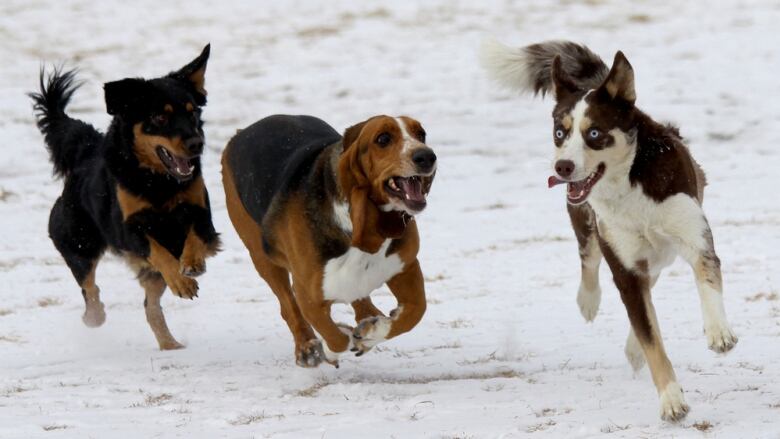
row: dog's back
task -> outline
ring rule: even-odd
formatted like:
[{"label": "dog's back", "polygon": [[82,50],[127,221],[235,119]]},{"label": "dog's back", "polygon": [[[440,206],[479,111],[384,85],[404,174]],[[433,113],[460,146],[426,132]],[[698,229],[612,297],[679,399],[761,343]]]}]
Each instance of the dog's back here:
[{"label": "dog's back", "polygon": [[310,169],[319,153],[328,146],[340,140],[342,136],[323,121],[315,117],[307,116],[273,115],[265,118],[242,130],[231,139],[224,153],[224,159],[230,167],[234,179],[237,192],[244,206],[256,222],[261,223],[275,196],[294,190]]}]

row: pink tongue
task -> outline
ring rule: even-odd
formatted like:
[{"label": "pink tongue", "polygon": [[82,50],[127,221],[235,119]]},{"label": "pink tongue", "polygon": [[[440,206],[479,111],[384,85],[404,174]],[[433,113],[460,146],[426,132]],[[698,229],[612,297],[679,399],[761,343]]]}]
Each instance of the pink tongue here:
[{"label": "pink tongue", "polygon": [[550,176],[548,179],[548,188],[551,188],[559,184],[563,184],[568,182],[561,180],[558,178],[554,176]]},{"label": "pink tongue", "polygon": [[403,192],[407,195],[409,200],[420,202],[425,202],[425,197],[422,191],[422,184],[420,180],[416,178],[415,179],[407,178],[398,178],[397,181],[400,185]]},{"label": "pink tongue", "polygon": [[173,161],[175,165],[177,172],[183,175],[186,175],[190,173],[190,164],[188,159],[183,159],[173,155]]}]

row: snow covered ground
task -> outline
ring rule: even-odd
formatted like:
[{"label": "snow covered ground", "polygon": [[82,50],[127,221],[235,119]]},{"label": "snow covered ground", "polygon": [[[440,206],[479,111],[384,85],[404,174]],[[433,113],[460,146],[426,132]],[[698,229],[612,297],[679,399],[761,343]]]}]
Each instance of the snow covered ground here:
[{"label": "snow covered ground", "polygon": [[[780,437],[780,217],[776,174],[780,168],[780,54],[777,49],[780,6],[776,1],[482,1],[372,2],[355,0],[262,2],[148,1],[3,0],[0,6],[0,380],[0,438],[61,437],[284,437],[436,437]],[[419,220],[423,243],[420,259],[428,281],[429,311],[417,329],[359,358],[345,356],[341,368],[300,369],[294,365],[292,338],[279,315],[277,301],[256,274],[227,217],[219,174],[219,153],[235,130],[271,113],[311,114],[325,118],[340,130],[375,113],[408,114],[422,121],[441,162],[427,211]],[[480,40],[488,33],[516,46],[558,37],[584,42],[608,60],[621,48],[636,69],[639,106],[656,118],[677,121],[710,179],[705,205],[723,263],[726,308],[741,343],[726,357],[708,351],[702,333],[698,299],[690,270],[680,261],[668,269],[656,288],[655,299],[667,348],[693,412],[678,426],[659,421],[657,396],[646,369],[634,377],[622,351],[629,322],[606,268],[602,268],[603,305],[595,324],[585,324],[575,304],[580,264],[560,189],[546,189],[552,147],[548,100],[512,96],[490,85],[476,60]],[[101,83],[129,76],[157,76],[184,65],[209,41],[206,175],[216,224],[226,244],[201,279],[201,297],[191,303],[166,294],[163,302],[173,333],[189,347],[176,352],[159,352],[143,314],[141,289],[121,261],[106,257],[97,274],[109,318],[99,330],[83,327],[80,291],[45,233],[48,213],[62,186],[54,180],[26,93],[35,88],[39,64],[64,62],[80,68],[85,84],[71,103],[71,114],[106,127]],[[386,311],[395,305],[384,288],[373,295]],[[346,308],[337,309],[343,321],[350,319]]]}]

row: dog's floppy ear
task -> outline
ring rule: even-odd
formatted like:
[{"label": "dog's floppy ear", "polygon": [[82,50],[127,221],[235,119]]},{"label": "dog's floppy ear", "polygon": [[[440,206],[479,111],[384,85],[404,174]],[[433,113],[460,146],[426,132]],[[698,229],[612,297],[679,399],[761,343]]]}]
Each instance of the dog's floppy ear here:
[{"label": "dog's floppy ear", "polygon": [[205,88],[205,74],[208,60],[210,53],[210,44],[207,44],[202,51],[200,55],[188,64],[177,71],[170,74],[170,76],[188,81],[192,84],[194,88],[200,95],[198,105],[204,105],[207,92]]},{"label": "dog's floppy ear", "polygon": [[618,51],[615,56],[613,64],[611,69],[601,88],[605,90],[612,99],[619,99],[629,104],[634,105],[636,98],[633,68],[621,51]]},{"label": "dog's floppy ear", "polygon": [[126,115],[132,113],[137,112],[139,108],[149,97],[149,85],[145,80],[137,78],[127,78],[117,81],[109,82],[104,84],[104,91],[107,113],[113,116],[120,115]]},{"label": "dog's floppy ear", "polygon": [[560,55],[556,55],[553,60],[551,71],[554,94],[557,101],[561,101],[570,95],[580,91],[575,83],[563,69]]},{"label": "dog's floppy ear", "polygon": [[350,217],[352,224],[352,240],[351,245],[369,253],[377,253],[385,239],[379,232],[380,211],[370,197],[371,193],[371,184],[363,169],[361,162],[361,151],[363,147],[359,141],[361,132],[368,121],[364,121],[346,129],[342,139],[343,151],[339,161],[339,182],[345,197],[349,200],[350,208]]}]

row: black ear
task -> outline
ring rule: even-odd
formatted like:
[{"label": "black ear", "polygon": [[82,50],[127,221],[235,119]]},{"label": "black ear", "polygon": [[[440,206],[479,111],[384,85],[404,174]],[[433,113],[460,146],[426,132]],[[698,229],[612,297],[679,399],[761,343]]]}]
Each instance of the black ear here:
[{"label": "black ear", "polygon": [[117,81],[110,82],[104,84],[104,92],[107,112],[111,115],[125,115],[138,110],[142,103],[148,99],[149,95],[149,85],[145,80],[136,78],[128,78]]},{"label": "black ear", "polygon": [[570,95],[580,91],[576,84],[562,68],[562,62],[560,56],[556,55],[553,60],[551,72],[554,91],[554,95],[557,101],[560,101]]},{"label": "black ear", "polygon": [[612,67],[606,79],[600,88],[606,91],[611,98],[622,100],[629,104],[633,105],[636,99],[633,68],[621,51],[617,51]]},{"label": "black ear", "polygon": [[190,82],[198,93],[202,95],[203,99],[203,104],[205,104],[205,97],[207,93],[205,89],[205,74],[208,60],[210,53],[210,44],[207,44],[202,51],[200,55],[188,64],[177,71],[170,74],[170,76],[185,80]]}]

